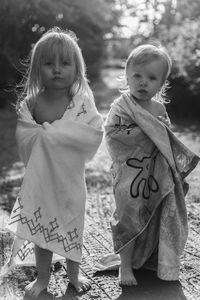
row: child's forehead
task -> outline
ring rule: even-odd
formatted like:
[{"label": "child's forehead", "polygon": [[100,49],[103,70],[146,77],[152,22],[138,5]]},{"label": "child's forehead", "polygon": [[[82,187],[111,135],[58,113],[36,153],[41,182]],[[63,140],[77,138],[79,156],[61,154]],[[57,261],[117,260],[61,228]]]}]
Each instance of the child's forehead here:
[{"label": "child's forehead", "polygon": [[53,42],[47,42],[44,46],[42,50],[41,57],[42,60],[50,59],[54,59],[58,57],[62,59],[68,59],[72,60],[73,58],[73,49],[63,41],[59,41],[55,42],[55,41]]},{"label": "child's forehead", "polygon": [[157,68],[162,69],[166,67],[166,61],[161,57],[154,58],[156,57],[149,59],[145,59],[141,61],[134,61],[130,62],[129,66],[127,67],[127,71],[131,71],[143,69],[141,70],[156,70]]}]

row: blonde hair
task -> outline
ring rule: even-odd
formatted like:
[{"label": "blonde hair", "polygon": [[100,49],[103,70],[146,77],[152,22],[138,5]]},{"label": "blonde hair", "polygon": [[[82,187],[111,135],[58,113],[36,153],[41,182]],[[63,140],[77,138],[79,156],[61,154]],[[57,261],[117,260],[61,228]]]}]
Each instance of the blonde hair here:
[{"label": "blonde hair", "polygon": [[43,34],[41,38],[37,42],[34,46],[31,52],[30,62],[25,76],[22,81],[23,91],[18,99],[17,108],[19,108],[21,102],[25,97],[32,98],[42,91],[44,87],[41,78],[41,67],[42,63],[49,58],[52,59],[59,50],[61,56],[66,59],[75,63],[76,72],[75,75],[75,79],[70,88],[69,92],[72,97],[80,91],[87,94],[94,102],[94,97],[92,91],[89,86],[88,81],[86,74],[86,68],[81,49],[78,45],[76,35],[71,31],[67,30],[63,30],[58,27],[54,27]]},{"label": "blonde hair", "polygon": [[125,72],[127,75],[127,71],[130,65],[140,65],[148,63],[155,60],[159,60],[161,59],[166,63],[166,67],[164,70],[164,72],[162,80],[162,87],[161,89],[154,97],[155,100],[163,103],[170,102],[165,99],[166,93],[166,91],[169,86],[167,79],[171,71],[172,65],[172,61],[169,55],[166,50],[163,46],[157,46],[149,44],[145,44],[139,46],[132,50],[126,62],[125,68]]}]

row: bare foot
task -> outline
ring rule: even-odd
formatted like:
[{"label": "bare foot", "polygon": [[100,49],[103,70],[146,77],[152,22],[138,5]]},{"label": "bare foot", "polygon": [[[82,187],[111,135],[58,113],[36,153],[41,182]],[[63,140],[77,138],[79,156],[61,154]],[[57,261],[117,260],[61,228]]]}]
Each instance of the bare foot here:
[{"label": "bare foot", "polygon": [[123,286],[121,285],[130,286],[137,285],[137,281],[133,273],[132,268],[128,267],[122,267],[122,265],[119,269],[119,285]]},{"label": "bare foot", "polygon": [[49,282],[49,278],[40,278],[42,279],[35,278],[37,279],[28,284],[25,288],[25,293],[30,296],[34,298],[36,298],[43,290],[47,288]]},{"label": "bare foot", "polygon": [[86,277],[79,275],[79,278],[78,279],[74,278],[69,278],[70,282],[74,287],[78,293],[85,292],[89,290],[91,286],[90,282]]},{"label": "bare foot", "polygon": [[91,286],[90,283],[90,281],[85,277],[80,274],[79,273],[79,266],[80,264],[74,261],[68,260],[67,261],[67,274],[70,282],[74,287],[78,293],[85,292],[89,290]]}]

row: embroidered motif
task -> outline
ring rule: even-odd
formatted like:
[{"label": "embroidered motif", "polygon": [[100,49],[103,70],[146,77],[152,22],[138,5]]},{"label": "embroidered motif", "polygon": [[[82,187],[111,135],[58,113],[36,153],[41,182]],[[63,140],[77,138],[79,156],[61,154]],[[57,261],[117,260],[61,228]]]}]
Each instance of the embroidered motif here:
[{"label": "embroidered motif", "polygon": [[[26,225],[28,228],[32,236],[38,233],[41,233],[46,243],[48,243],[52,241],[57,241],[57,242],[62,244],[65,252],[69,252],[73,249],[81,250],[82,246],[82,244],[78,243],[76,240],[79,236],[77,232],[77,228],[75,228],[71,231],[66,232],[68,233],[69,238],[65,237],[67,236],[60,235],[56,232],[52,233],[54,231],[58,228],[59,228],[56,217],[55,217],[53,221],[49,222],[51,228],[46,227],[44,226],[40,223],[38,221],[39,218],[42,218],[42,214],[40,213],[41,209],[40,207],[33,213],[35,218],[35,222],[34,223],[34,219],[29,219],[25,216],[24,218],[21,213],[21,212],[18,213],[13,215],[10,220],[9,225],[13,224],[17,222],[21,222],[22,225]],[[15,209],[15,212],[17,212],[21,206],[19,202],[19,206]],[[18,198],[18,202],[19,200],[21,198]]]},{"label": "embroidered motif", "polygon": [[19,196],[18,195],[17,200],[19,205],[15,210],[14,208],[13,213],[14,213],[18,212],[16,211],[19,210],[23,209],[23,205],[21,203],[21,197]]},{"label": "embroidered motif", "polygon": [[82,109],[78,114],[77,112],[77,117],[78,117],[82,114],[86,114],[87,112],[85,109],[85,104],[83,103],[81,107]]},{"label": "embroidered motif", "polygon": [[41,208],[39,207],[34,213],[36,223],[40,218],[41,220],[42,216],[40,212]]},{"label": "embroidered motif", "polygon": [[17,254],[22,262],[23,261],[24,261],[27,256],[33,254],[34,252],[34,247],[32,247],[30,246],[31,242],[27,241],[25,241],[20,249]]},{"label": "embroidered motif", "polygon": [[55,217],[53,221],[49,222],[49,223],[52,228],[50,230],[51,232],[55,230],[55,229],[60,227],[59,226],[57,223],[57,218]]},{"label": "embroidered motif", "polygon": [[78,228],[74,228],[74,231],[68,232],[67,233],[69,236],[69,240],[71,241],[76,238],[78,238],[77,229]]},{"label": "embroidered motif", "polygon": [[117,115],[115,116],[119,119],[119,123],[114,125],[114,127],[118,129],[117,133],[119,133],[121,130],[122,132],[126,131],[127,135],[129,135],[131,130],[136,127],[138,126],[134,123],[128,124],[130,125],[122,124],[121,119],[121,117]]},{"label": "embroidered motif", "polygon": [[[126,161],[127,165],[133,168],[140,169],[139,173],[137,175],[133,180],[131,184],[130,191],[130,193],[133,198],[137,198],[139,196],[140,192],[140,186],[142,189],[142,196],[143,198],[148,200],[150,197],[151,192],[156,192],[160,189],[158,183],[152,174],[154,170],[156,158],[159,152],[157,148],[154,148],[154,149],[150,156],[148,157],[143,157],[142,160],[131,158]],[[146,169],[150,175],[147,177],[146,173]]]}]

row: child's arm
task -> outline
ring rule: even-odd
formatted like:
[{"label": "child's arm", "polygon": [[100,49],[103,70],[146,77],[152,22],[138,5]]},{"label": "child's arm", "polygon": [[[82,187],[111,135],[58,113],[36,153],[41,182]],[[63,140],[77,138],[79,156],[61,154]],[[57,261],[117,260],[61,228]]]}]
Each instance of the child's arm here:
[{"label": "child's arm", "polygon": [[158,116],[157,118],[166,125],[166,126],[171,127],[171,122],[169,117],[167,113],[167,111],[165,115],[166,116]]},{"label": "child's arm", "polygon": [[171,122],[166,110],[165,106],[163,104],[159,103],[160,108],[159,110],[159,114],[157,118],[166,125],[166,126],[171,127]]},{"label": "child's arm", "polygon": [[137,134],[137,133],[141,131],[137,124],[127,115],[123,117],[123,121],[121,117],[121,116],[114,113],[111,109],[107,116],[107,118],[104,126],[105,130],[106,138],[110,139],[110,137],[117,142],[118,141],[119,141],[125,145],[132,145],[133,143],[133,139]]}]

